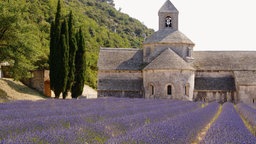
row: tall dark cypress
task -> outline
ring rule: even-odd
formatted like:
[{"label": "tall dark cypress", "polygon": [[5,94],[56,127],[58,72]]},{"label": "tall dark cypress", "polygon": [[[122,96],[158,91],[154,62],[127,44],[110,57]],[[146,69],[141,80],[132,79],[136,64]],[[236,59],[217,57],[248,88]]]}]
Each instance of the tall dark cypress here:
[{"label": "tall dark cypress", "polygon": [[73,16],[72,11],[71,11],[68,18],[68,27],[69,43],[69,66],[68,79],[66,88],[64,92],[63,93],[63,98],[67,98],[66,97],[68,93],[71,89],[74,82],[75,65],[75,57],[77,49],[77,43],[75,37],[73,33],[74,32],[73,27],[74,23],[73,22]]},{"label": "tall dark cypress", "polygon": [[[67,83],[68,78],[69,66],[69,41],[68,32],[68,28],[66,20],[65,19],[62,23],[61,27],[61,31],[60,36],[61,34],[60,41],[59,50],[60,50],[58,59],[59,63],[58,67],[56,67],[56,70],[58,74],[58,81],[56,83],[57,85],[55,87],[56,94],[60,95],[60,93],[65,91]],[[64,96],[63,98],[65,98]]]},{"label": "tall dark cypress", "polygon": [[86,61],[85,60],[85,42],[82,30],[81,31],[81,27],[79,31],[76,35],[77,42],[78,48],[77,53],[76,51],[75,64],[75,76],[74,83],[72,87],[72,98],[78,98],[78,96],[82,95],[83,90],[84,86],[85,76],[85,69],[86,71],[85,65]]},{"label": "tall dark cypress", "polygon": [[54,70],[54,65],[56,65],[54,59],[56,57],[55,53],[56,55],[55,48],[56,44],[54,43],[56,43],[55,36],[55,23],[53,22],[51,23],[50,36],[50,52],[49,59],[50,73],[51,85],[50,85],[52,90],[54,90],[54,81],[55,77],[54,79],[55,76],[54,72],[55,68]]},{"label": "tall dark cypress", "polygon": [[56,90],[56,86],[58,86],[58,68],[60,61],[59,57],[60,49],[59,51],[60,34],[61,16],[61,4],[60,0],[58,0],[57,11],[55,17],[55,22],[52,22],[51,26],[50,41],[50,54],[49,58],[50,70],[50,78],[51,84],[50,82],[51,88],[55,94],[55,98],[59,98],[60,93],[57,91]]}]

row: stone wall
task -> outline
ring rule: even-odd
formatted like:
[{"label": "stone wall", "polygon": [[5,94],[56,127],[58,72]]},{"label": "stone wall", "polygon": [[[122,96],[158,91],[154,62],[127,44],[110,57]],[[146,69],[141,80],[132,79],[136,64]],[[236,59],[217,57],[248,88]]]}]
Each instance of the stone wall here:
[{"label": "stone wall", "polygon": [[234,91],[210,91],[204,90],[206,91],[194,91],[194,101],[199,101],[210,102],[214,101],[219,102],[232,102],[236,103],[238,102],[238,98],[236,92]]},{"label": "stone wall", "polygon": [[194,98],[195,101],[203,101],[212,102],[210,101],[225,102],[229,101],[232,102],[237,102],[238,100],[236,93],[235,86],[234,75],[232,71],[213,71],[201,70],[203,71],[197,70],[196,73],[195,87]]},{"label": "stone wall", "polygon": [[172,20],[172,29],[174,30],[178,30],[178,25],[179,27],[178,22],[178,11],[174,13],[170,13],[162,12],[158,14],[159,16],[159,29],[163,29],[167,26],[165,24],[166,20],[165,20],[167,16],[170,16]]},{"label": "stone wall", "polygon": [[107,96],[114,97],[125,97],[138,98],[142,98],[143,96],[143,87],[142,72],[140,71],[116,71],[112,70],[114,71],[99,71],[98,74],[98,97],[109,97]]},{"label": "stone wall", "polygon": [[[143,81],[145,93],[145,98],[158,98],[175,99],[188,100],[192,100],[193,98],[194,82],[195,74],[194,76],[194,71],[184,70],[149,70],[147,71],[143,71],[143,77],[144,77]],[[188,83],[189,85],[189,93],[186,97],[186,90],[185,88]],[[168,86],[171,86],[172,90],[171,91],[171,95],[168,94]],[[152,88],[154,88],[153,92]]]},{"label": "stone wall", "polygon": [[49,96],[50,98],[51,94],[50,85],[49,70],[38,70],[30,72],[32,73],[32,77],[30,79],[22,81],[24,82],[24,83],[30,87],[35,89],[42,93],[46,96]]},{"label": "stone wall", "polygon": [[254,103],[256,103],[256,86],[237,86],[238,88],[238,93],[239,99],[240,101],[245,103],[252,104],[254,100]]}]

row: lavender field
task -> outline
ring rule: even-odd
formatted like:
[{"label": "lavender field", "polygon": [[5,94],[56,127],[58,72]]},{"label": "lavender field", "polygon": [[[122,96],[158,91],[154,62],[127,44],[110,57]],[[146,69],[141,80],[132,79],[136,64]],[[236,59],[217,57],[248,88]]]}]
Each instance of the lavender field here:
[{"label": "lavender field", "polygon": [[[232,103],[226,103],[222,106],[215,102],[208,104],[197,102],[193,102],[173,100],[126,99],[124,98],[101,98],[90,100],[83,99],[79,100],[47,100],[34,102],[28,101],[20,101],[0,104],[0,144],[21,144],[26,143],[59,144],[81,144],[122,143],[126,144],[131,143],[173,143],[177,144],[192,143],[256,143],[256,137],[246,128],[239,115],[244,115],[253,126],[255,123],[255,109],[254,109],[243,104],[239,104],[236,111]],[[222,111],[207,132],[202,141],[197,141],[198,135],[205,127],[217,115],[218,111]]]}]

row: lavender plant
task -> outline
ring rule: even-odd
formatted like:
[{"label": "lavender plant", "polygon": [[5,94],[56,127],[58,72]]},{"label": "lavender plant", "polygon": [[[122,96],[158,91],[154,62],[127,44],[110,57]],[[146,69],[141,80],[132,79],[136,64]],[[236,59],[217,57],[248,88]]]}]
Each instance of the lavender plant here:
[{"label": "lavender plant", "polygon": [[110,139],[107,143],[148,143],[152,144],[159,143],[190,143],[194,140],[197,135],[198,132],[208,123],[217,111],[218,107],[218,103],[212,103],[207,106],[208,107],[198,109],[190,113],[186,113],[184,114],[171,119],[155,123],[142,127],[130,132],[126,135]]},{"label": "lavender plant", "polygon": [[[243,103],[239,103],[238,105],[237,103],[237,109],[240,114],[245,118],[252,127],[253,130],[256,131],[256,109],[253,108]],[[256,133],[255,134],[256,136]]]},{"label": "lavender plant", "polygon": [[202,141],[201,144],[208,144],[225,143],[240,144],[244,143],[249,144],[254,143],[256,142],[256,138],[251,134],[245,126],[243,122],[236,111],[232,103],[224,103],[222,111],[217,120],[216,120],[208,131],[205,137]]}]

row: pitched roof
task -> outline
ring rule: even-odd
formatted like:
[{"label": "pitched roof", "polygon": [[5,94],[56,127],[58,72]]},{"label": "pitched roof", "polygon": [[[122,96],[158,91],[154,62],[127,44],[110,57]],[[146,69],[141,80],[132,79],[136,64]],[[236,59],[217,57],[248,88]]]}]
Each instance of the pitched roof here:
[{"label": "pitched roof", "polygon": [[169,1],[171,0],[167,0],[161,8],[160,8],[159,12],[178,12],[178,11],[174,5]]},{"label": "pitched roof", "polygon": [[164,29],[160,30],[156,32],[151,36],[145,40],[144,44],[155,43],[173,44],[181,44],[179,43],[186,44],[190,44],[194,45],[194,43],[187,37],[182,33],[181,32],[177,30],[173,31],[172,29]]},{"label": "pitched roof", "polygon": [[176,70],[180,69],[185,70],[194,70],[194,68],[190,66],[190,64],[186,62],[173,51],[169,48],[168,48],[165,50],[158,56],[149,64],[143,69],[146,70],[152,70],[156,69],[163,70],[169,69]]},{"label": "pitched roof", "polygon": [[256,85],[256,71],[235,71],[234,74],[236,82],[238,85],[247,85],[245,86],[252,85]]},{"label": "pitched roof", "polygon": [[256,51],[209,51],[194,51],[193,55],[192,55],[194,58],[193,66],[198,70],[231,70],[231,71],[256,70],[256,63],[255,65],[256,59]]},{"label": "pitched roof", "polygon": [[115,91],[141,91],[142,89],[143,84],[143,80],[141,79],[100,79],[98,82],[98,90],[102,90]]},{"label": "pitched roof", "polygon": [[221,91],[232,91],[236,90],[235,85],[235,83],[234,78],[230,77],[200,77],[196,77],[195,80],[195,90],[204,90]]},{"label": "pitched roof", "polygon": [[99,55],[98,66],[99,70],[141,70],[143,65],[143,54],[142,50],[138,49],[128,48],[101,48],[100,51]]}]

